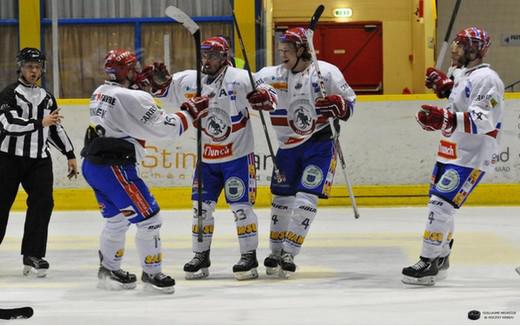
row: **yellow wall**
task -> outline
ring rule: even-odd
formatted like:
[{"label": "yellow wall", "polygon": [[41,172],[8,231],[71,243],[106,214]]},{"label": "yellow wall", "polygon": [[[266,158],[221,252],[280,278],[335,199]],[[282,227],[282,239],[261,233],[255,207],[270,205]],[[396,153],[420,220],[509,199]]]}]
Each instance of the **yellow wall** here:
[{"label": "yellow wall", "polygon": [[[412,86],[411,90],[415,93],[422,93],[427,91],[424,85],[424,73],[426,67],[434,66],[435,64],[433,60],[435,40],[434,39],[435,26],[434,11],[434,0],[424,0],[424,14],[423,18],[420,18],[414,14],[412,17],[412,40],[413,62],[411,63],[412,67]],[[420,0],[413,0],[414,4],[414,8],[418,8]]]},{"label": "yellow wall", "polygon": [[[419,0],[331,0],[315,1],[286,0],[282,1],[273,1],[273,22],[308,22],[315,9],[320,3],[325,6],[325,10],[320,21],[335,22],[374,21],[381,21],[383,25],[383,80],[385,94],[400,94],[405,87],[415,92],[424,92],[424,73],[426,65],[431,65],[433,58],[433,49],[428,48],[428,37],[432,36],[435,25],[432,16],[431,0],[425,0],[425,17],[421,23],[416,22],[415,12]],[[333,17],[332,10],[339,7],[351,7],[354,15],[350,18],[340,19]],[[413,61],[409,59],[409,54],[413,54]],[[272,37],[272,33],[267,35]]]},{"label": "yellow wall", "polygon": [[18,2],[19,8],[19,37],[20,49],[27,47],[40,48],[40,0],[24,0]]},{"label": "yellow wall", "polygon": [[[255,0],[241,0],[239,1],[234,1],[234,10],[240,30],[250,67],[252,71],[256,71],[256,54],[255,47],[256,49],[255,18]],[[235,29],[234,45],[235,43],[235,56],[244,59],[240,47],[240,41],[238,37],[238,34]]]}]

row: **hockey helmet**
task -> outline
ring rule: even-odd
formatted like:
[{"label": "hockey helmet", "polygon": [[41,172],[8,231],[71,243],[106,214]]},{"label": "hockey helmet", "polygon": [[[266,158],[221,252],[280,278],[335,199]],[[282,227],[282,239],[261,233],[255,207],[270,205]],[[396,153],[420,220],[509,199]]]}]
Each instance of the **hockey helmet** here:
[{"label": "hockey helmet", "polygon": [[16,57],[17,67],[17,71],[19,72],[22,65],[27,62],[36,62],[40,63],[42,70],[42,72],[45,72],[45,64],[46,58],[45,56],[39,49],[26,47],[22,49],[17,53]]},{"label": "hockey helmet", "polygon": [[115,49],[109,51],[105,57],[104,69],[108,76],[110,80],[121,81],[128,78],[129,72],[136,69],[137,62],[137,58],[135,54],[127,50],[121,49]]},{"label": "hockey helmet", "polygon": [[201,50],[204,51],[213,52],[217,52],[221,54],[227,54],[229,51],[229,45],[227,41],[224,37],[220,36],[215,36],[217,37],[211,37],[205,40],[201,43]]},{"label": "hockey helmet", "polygon": [[308,43],[307,37],[306,37],[305,33],[305,29],[301,27],[294,27],[296,28],[291,28],[286,30],[280,37],[280,41],[283,42],[289,43],[293,43],[295,44],[297,48],[302,47],[307,47]]},{"label": "hockey helmet", "polygon": [[457,33],[455,41],[464,48],[465,52],[472,48],[476,49],[478,57],[483,58],[486,54],[491,42],[489,35],[485,30],[475,27],[469,27]]}]

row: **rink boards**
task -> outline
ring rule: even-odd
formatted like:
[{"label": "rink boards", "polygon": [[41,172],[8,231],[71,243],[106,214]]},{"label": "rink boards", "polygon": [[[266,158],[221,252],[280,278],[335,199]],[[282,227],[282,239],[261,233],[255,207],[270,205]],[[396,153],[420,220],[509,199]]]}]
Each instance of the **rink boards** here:
[{"label": "rink boards", "polygon": [[[347,161],[347,170],[360,206],[423,205],[427,199],[428,184],[437,148],[439,133],[422,131],[415,120],[415,114],[421,104],[446,105],[447,100],[438,100],[434,95],[384,95],[380,96],[359,96],[354,115],[347,123],[342,123],[341,142]],[[162,208],[187,208],[191,206],[191,181],[195,164],[196,142],[194,128],[176,142],[166,141],[147,143],[148,151],[140,166],[141,177],[148,183]],[[468,200],[467,204],[490,205],[520,205],[520,95],[507,94],[501,139],[501,151],[496,154],[492,163],[494,172],[486,175],[482,183]],[[66,178],[66,159],[53,150],[55,181],[55,204],[57,209],[95,209],[97,205],[93,195],[83,178],[71,181]],[[255,136],[255,151],[257,162],[258,189],[257,206],[265,207],[270,204],[269,184],[272,167],[258,112],[251,112]],[[71,99],[58,101],[65,117],[64,125],[75,147],[77,156],[82,147],[84,131],[88,124],[88,99]],[[331,198],[320,204],[338,206],[350,204],[343,174],[337,170]],[[15,203],[15,209],[23,209],[25,196],[22,190]],[[274,134],[269,127],[271,139],[276,143]],[[176,110],[165,106],[165,110],[171,112]]]}]

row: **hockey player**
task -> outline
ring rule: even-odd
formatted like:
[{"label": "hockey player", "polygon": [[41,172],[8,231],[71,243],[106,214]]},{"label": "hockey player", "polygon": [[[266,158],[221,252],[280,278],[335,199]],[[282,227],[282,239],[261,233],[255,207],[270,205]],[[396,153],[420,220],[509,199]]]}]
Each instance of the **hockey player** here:
[{"label": "hockey player", "polygon": [[[324,61],[318,62],[328,96],[323,98],[320,93],[318,77],[312,61],[304,28],[290,28],[280,38],[279,53],[282,64],[271,67],[265,67],[256,74],[257,82],[265,82],[276,88],[278,96],[278,104],[276,109],[267,107],[270,111],[271,121],[279,142],[279,149],[276,155],[276,161],[281,175],[272,174],[271,191],[273,195],[271,215],[270,238],[271,253],[264,261],[267,274],[285,277],[297,270],[293,259],[300,251],[303,243],[317,212],[318,198],[327,198],[331,188],[336,166],[336,154],[331,130],[328,119],[333,117],[339,130],[339,120],[347,121],[353,113],[356,96],[337,67]],[[260,105],[253,105],[253,109],[266,110]]]},{"label": "hockey player", "polygon": [[127,88],[136,80],[137,74],[136,68],[137,60],[135,54],[125,50],[118,49],[109,51],[105,58],[104,68],[109,79],[94,91],[90,104],[90,124],[85,137],[85,146],[82,152],[83,158],[82,171],[86,180],[93,189],[106,222],[100,238],[100,250],[99,287],[107,289],[132,289],[136,287],[136,276],[121,269],[121,265],[125,246],[125,235],[130,225],[135,224],[137,228],[136,237],[136,246],[143,271],[141,279],[146,285],[165,293],[174,293],[175,280],[162,273],[162,252],[159,232],[162,222],[158,204],[143,181],[138,175],[136,164],[143,158],[145,140],[177,139],[207,106],[207,101],[188,101],[182,105],[185,111],[172,114],[168,114],[157,107],[151,95],[143,91]]},{"label": "hockey player", "polygon": [[423,239],[423,243],[420,259],[417,263],[402,270],[404,284],[434,285],[436,280],[443,279],[449,266],[449,257],[453,243],[454,217],[456,210],[461,207],[487,171],[492,168],[492,157],[499,149],[498,137],[503,116],[504,85],[496,72],[492,70],[488,64],[482,62],[491,43],[487,32],[473,26],[459,32],[456,36],[458,63],[463,69],[455,78],[454,83],[450,83],[444,75],[434,83],[440,88],[452,84],[452,89],[445,89],[449,92],[448,105],[445,109],[429,105],[423,105],[416,118],[421,127],[427,131],[441,130],[442,134],[437,155],[437,161],[433,171],[430,189],[429,212]]},{"label": "hockey player", "polygon": [[[201,118],[202,137],[203,227],[203,242],[197,242],[197,202],[198,198],[197,187],[197,175],[201,171],[195,171],[192,196],[194,213],[193,217],[192,242],[195,255],[184,267],[187,279],[196,279],[205,278],[209,275],[210,259],[210,250],[214,227],[214,218],[213,213],[220,193],[224,190],[226,200],[234,214],[240,249],[241,257],[233,267],[233,272],[239,281],[258,278],[256,251],[258,246],[257,217],[253,209],[256,193],[256,174],[254,162],[254,152],[253,132],[248,111],[250,105],[246,96],[252,89],[246,71],[230,66],[228,58],[229,46],[225,38],[217,36],[206,39],[201,43],[202,57],[202,95],[209,97],[209,107],[206,116]],[[157,70],[157,75],[166,75],[164,65],[157,63],[144,69],[150,72],[154,93],[176,106],[195,94],[196,86],[196,70],[189,70],[174,74],[168,83],[158,84],[153,77],[153,70]],[[270,107],[274,106],[276,100],[274,92],[264,85],[248,96],[254,101],[263,103]]]}]

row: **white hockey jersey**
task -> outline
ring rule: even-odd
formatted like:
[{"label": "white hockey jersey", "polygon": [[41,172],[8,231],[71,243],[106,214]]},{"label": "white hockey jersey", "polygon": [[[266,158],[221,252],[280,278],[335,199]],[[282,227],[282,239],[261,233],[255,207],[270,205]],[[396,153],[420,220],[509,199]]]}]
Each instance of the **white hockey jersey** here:
[{"label": "white hockey jersey", "polygon": [[[254,75],[258,83],[266,83],[275,88],[278,96],[278,104],[276,110],[270,113],[271,122],[277,136],[280,148],[291,148],[302,144],[316,132],[328,126],[328,119],[315,108],[314,103],[316,98],[321,97],[317,75],[313,64],[300,73],[293,73],[279,65],[264,68]],[[352,104],[349,108],[353,115],[353,107],[356,97],[355,93],[347,83],[339,69],[332,64],[322,61],[318,61],[320,70],[323,78],[327,95],[337,94],[341,96]]]},{"label": "white hockey jersey", "polygon": [[107,81],[95,90],[90,100],[90,123],[103,133],[107,137],[111,137],[123,139],[133,144],[135,148],[137,162],[142,159],[145,151],[145,141],[154,140],[175,139],[188,129],[192,122],[191,116],[184,112],[169,114],[157,106],[152,96],[147,92],[125,88],[114,82]]},{"label": "white hockey jersey", "polygon": [[[246,70],[236,68],[228,66],[212,81],[208,84],[208,75],[202,74],[202,90],[201,94],[209,97],[208,115],[201,119],[202,133],[202,145],[203,163],[220,163],[230,161],[244,156],[254,152],[253,131],[249,114],[250,105],[245,95],[253,90]],[[196,70],[187,70],[173,74],[168,91],[162,96],[162,100],[175,107],[179,107],[182,103],[196,95]]]},{"label": "white hockey jersey", "polygon": [[455,75],[454,86],[450,95],[448,109],[455,113],[457,121],[456,130],[448,137],[444,136],[440,141],[437,157],[439,162],[474,168],[485,171],[490,170],[493,154],[499,152],[499,141],[498,137],[503,117],[504,103],[504,85],[497,73],[490,68],[488,64],[481,64],[477,66],[462,70],[460,74]]}]

